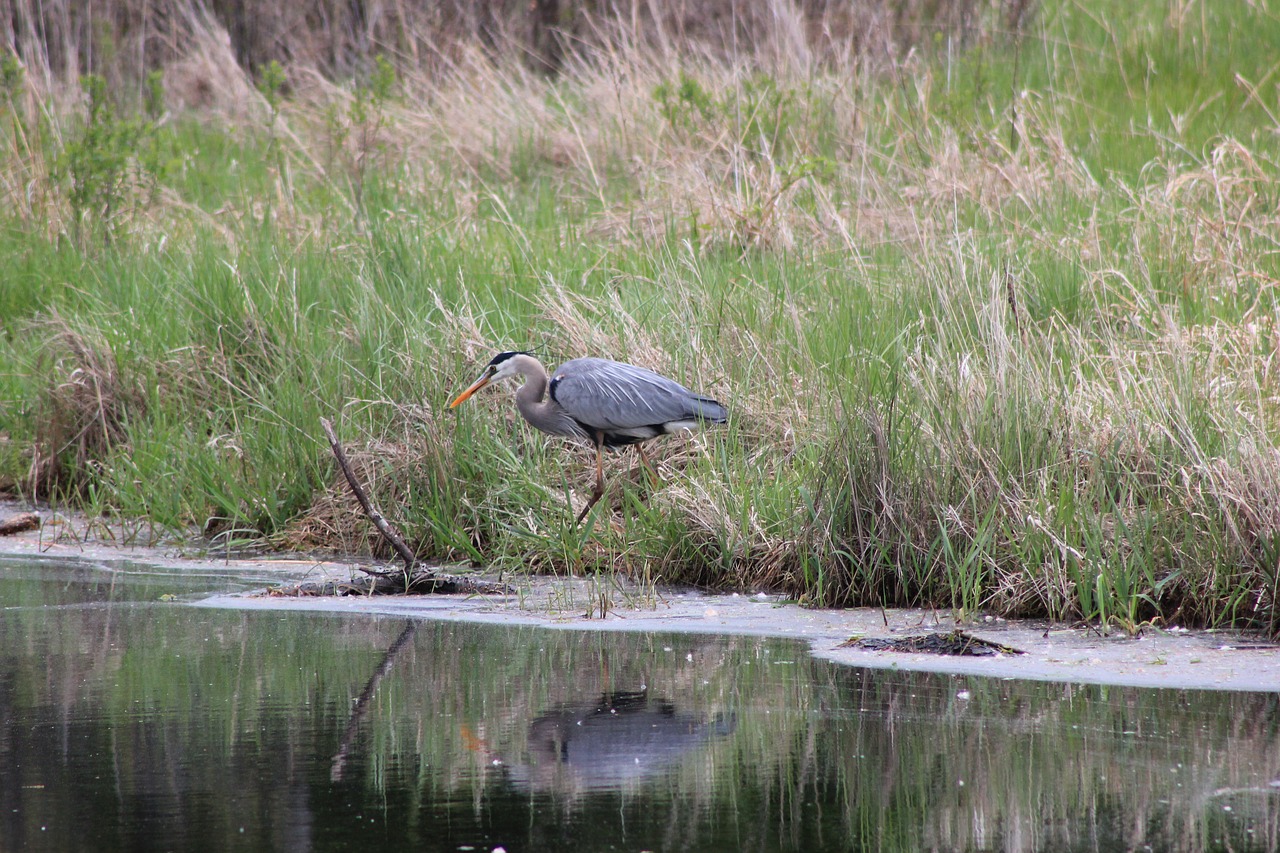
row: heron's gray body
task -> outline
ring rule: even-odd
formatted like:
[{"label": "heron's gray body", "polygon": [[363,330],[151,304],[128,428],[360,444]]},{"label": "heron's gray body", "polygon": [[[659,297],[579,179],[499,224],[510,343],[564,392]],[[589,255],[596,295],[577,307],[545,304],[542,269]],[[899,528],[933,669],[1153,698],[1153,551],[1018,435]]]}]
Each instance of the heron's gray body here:
[{"label": "heron's gray body", "polygon": [[699,428],[703,423],[725,423],[728,411],[715,400],[694,393],[674,381],[649,370],[632,365],[599,358],[577,358],[564,363],[550,378],[541,363],[528,352],[501,352],[491,360],[479,378],[449,405],[456,407],[485,385],[522,374],[526,379],[516,393],[517,408],[528,423],[545,433],[572,438],[591,444],[597,449],[596,482],[592,497],[578,517],[579,523],[604,492],[601,454],[604,448],[635,445],[642,461],[657,479],[657,475],[643,453],[642,442],[660,435]]},{"label": "heron's gray body", "polygon": [[644,368],[599,358],[579,358],[564,363],[551,377],[548,390],[550,402],[572,420],[579,436],[594,443],[597,432],[602,433],[604,446],[617,447],[633,444],[664,434],[698,428],[703,422],[722,423],[728,418],[725,408],[715,400],[695,394],[676,382]]}]

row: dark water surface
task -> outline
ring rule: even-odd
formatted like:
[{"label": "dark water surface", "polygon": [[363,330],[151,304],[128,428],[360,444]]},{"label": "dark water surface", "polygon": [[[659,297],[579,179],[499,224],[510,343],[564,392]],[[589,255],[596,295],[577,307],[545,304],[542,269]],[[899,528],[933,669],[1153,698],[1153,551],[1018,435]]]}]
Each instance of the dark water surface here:
[{"label": "dark water surface", "polygon": [[759,638],[576,632],[297,612],[196,608],[184,603],[203,593],[264,585],[258,580],[150,569],[0,560],[0,851],[63,850],[581,850],[1275,850],[1280,844],[1280,712],[1276,695],[1118,688],[853,669],[815,660],[797,643]]}]

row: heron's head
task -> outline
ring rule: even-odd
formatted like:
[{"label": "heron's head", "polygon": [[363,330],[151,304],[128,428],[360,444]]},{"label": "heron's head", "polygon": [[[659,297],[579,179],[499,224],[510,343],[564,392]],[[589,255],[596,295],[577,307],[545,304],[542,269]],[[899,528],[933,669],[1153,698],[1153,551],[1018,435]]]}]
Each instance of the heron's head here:
[{"label": "heron's head", "polygon": [[497,354],[487,365],[479,378],[450,403],[449,407],[453,408],[461,404],[486,385],[512,377],[522,372],[517,356],[531,356],[532,352],[524,351],[508,351]]}]

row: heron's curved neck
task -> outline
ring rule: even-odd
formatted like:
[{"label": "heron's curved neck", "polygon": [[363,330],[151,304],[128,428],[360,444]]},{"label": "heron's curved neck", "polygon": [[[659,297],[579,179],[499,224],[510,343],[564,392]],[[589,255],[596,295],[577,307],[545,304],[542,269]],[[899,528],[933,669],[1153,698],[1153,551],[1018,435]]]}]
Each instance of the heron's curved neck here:
[{"label": "heron's curved neck", "polygon": [[514,357],[512,369],[525,376],[525,381],[515,394],[517,407],[523,418],[532,426],[541,431],[549,434],[581,439],[589,438],[580,426],[558,406],[554,400],[546,398],[549,381],[548,372],[535,358],[522,354]]},{"label": "heron's curved neck", "polygon": [[525,381],[515,394],[518,410],[529,423],[540,429],[545,422],[549,404],[545,399],[549,381],[548,373],[541,363],[533,357],[521,354],[513,357],[512,366],[516,372],[525,376]]}]

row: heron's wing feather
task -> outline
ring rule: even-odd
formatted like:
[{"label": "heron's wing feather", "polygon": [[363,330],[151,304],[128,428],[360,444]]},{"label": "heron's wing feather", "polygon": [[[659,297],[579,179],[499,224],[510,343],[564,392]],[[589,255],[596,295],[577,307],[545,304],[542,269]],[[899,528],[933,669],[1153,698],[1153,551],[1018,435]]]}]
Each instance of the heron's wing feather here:
[{"label": "heron's wing feather", "polygon": [[552,376],[554,400],[574,419],[590,427],[606,430],[657,426],[674,421],[694,419],[719,422],[725,419],[725,409],[714,401],[691,392],[676,382],[646,369],[605,359],[583,358],[567,362]]}]

